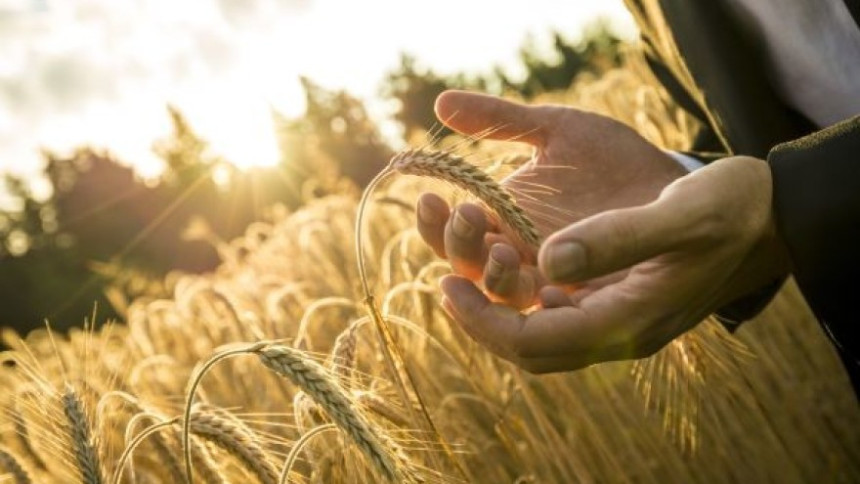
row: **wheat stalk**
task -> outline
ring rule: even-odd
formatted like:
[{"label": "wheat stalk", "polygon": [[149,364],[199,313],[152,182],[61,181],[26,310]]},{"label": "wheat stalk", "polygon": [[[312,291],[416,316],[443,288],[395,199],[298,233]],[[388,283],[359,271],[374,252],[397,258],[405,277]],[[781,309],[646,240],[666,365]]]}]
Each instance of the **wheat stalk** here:
[{"label": "wheat stalk", "polygon": [[345,390],[333,379],[320,364],[307,357],[302,351],[283,345],[270,345],[255,351],[262,363],[276,373],[287,378],[305,391],[352,440],[381,473],[389,480],[394,480],[400,475],[396,460],[382,444],[375,434],[378,429],[372,428],[370,424],[356,409]]},{"label": "wheat stalk", "polygon": [[103,480],[98,457],[88,423],[83,404],[72,386],[67,384],[62,398],[62,402],[65,415],[68,421],[74,456],[80,471],[82,482],[86,484],[101,484]]},{"label": "wheat stalk", "polygon": [[220,470],[205,447],[196,439],[191,439],[190,444],[190,458],[195,468],[199,471],[202,481],[207,484],[229,484],[229,481],[222,474]]},{"label": "wheat stalk", "polygon": [[190,425],[192,432],[208,440],[233,455],[258,477],[263,484],[278,484],[278,471],[268,458],[265,452],[248,430],[240,427],[235,422],[211,412],[198,412],[192,413]]},{"label": "wheat stalk", "polygon": [[[184,476],[179,461],[161,433],[155,432],[148,436],[149,441],[156,457],[162,463],[165,473],[171,476],[172,480],[179,480],[184,478]],[[158,415],[147,412],[138,405],[135,407],[139,412],[130,419],[126,427],[126,443],[131,441],[130,435],[138,422],[150,422],[154,425],[162,422],[164,419]],[[119,468],[117,472],[121,473],[123,469]],[[127,448],[132,446],[127,445]]]},{"label": "wheat stalk", "polygon": [[408,420],[401,410],[384,398],[374,392],[360,392],[356,395],[356,399],[359,404],[367,409],[389,421],[397,427],[406,427],[408,424]]},{"label": "wheat stalk", "polygon": [[16,443],[15,448],[21,452],[23,458],[29,458],[28,461],[39,471],[46,469],[46,465],[42,459],[34,449],[30,439],[31,438],[25,417],[20,413],[19,408],[21,394],[15,394],[12,401],[5,411],[12,417],[13,427],[12,437]]},{"label": "wheat stalk", "polygon": [[[163,417],[146,409],[138,398],[124,391],[114,390],[106,393],[100,398],[95,410],[95,418],[98,425],[97,430],[102,437],[101,443],[110,440],[103,437],[109,432],[105,428],[109,421],[108,416],[109,403],[114,399],[118,399],[123,403],[129,406],[133,415],[129,420],[126,426],[126,443],[131,440],[130,436],[138,422],[149,422],[154,424],[163,421]],[[166,475],[178,481],[184,478],[180,462],[168,444],[167,440],[161,433],[155,432],[148,439],[154,453],[162,464]],[[108,455],[106,451],[101,455]]]},{"label": "wheat stalk", "polygon": [[278,484],[287,484],[287,479],[299,454],[305,447],[311,438],[323,432],[337,429],[336,424],[324,424],[318,426],[303,434],[301,438],[296,442],[288,455],[283,469],[278,481]]},{"label": "wheat stalk", "polygon": [[424,149],[410,149],[395,155],[388,166],[399,173],[436,178],[447,182],[472,194],[493,210],[504,223],[512,229],[517,237],[528,246],[536,249],[540,246],[541,238],[533,222],[516,203],[512,194],[482,170],[466,161],[461,157],[446,151],[432,151]]},{"label": "wheat stalk", "polygon": [[147,438],[156,435],[158,431],[171,425],[179,419],[175,418],[167,421],[158,422],[145,429],[128,443],[118,461],[112,480],[112,484],[119,484],[121,480],[125,465],[131,458],[133,453],[140,444]]}]

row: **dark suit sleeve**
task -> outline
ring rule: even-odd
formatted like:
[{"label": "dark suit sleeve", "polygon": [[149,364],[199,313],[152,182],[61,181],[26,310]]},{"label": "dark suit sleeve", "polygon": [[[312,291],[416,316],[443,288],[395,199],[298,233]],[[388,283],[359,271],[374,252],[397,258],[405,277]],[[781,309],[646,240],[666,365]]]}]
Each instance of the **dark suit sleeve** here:
[{"label": "dark suit sleeve", "polygon": [[[674,75],[670,69],[655,55],[653,47],[647,36],[642,36],[645,58],[653,74],[677,104],[700,122],[700,128],[694,138],[690,147],[682,152],[706,163],[732,155],[722,144],[701,108],[693,99],[683,85]],[[727,330],[732,331],[736,330],[741,323],[754,317],[762,311],[773,298],[784,282],[784,278],[780,278],[753,293],[746,295],[719,309],[714,315]]]},{"label": "dark suit sleeve", "polygon": [[849,340],[846,336],[852,334],[847,325],[860,323],[860,188],[860,115],[803,138],[777,146],[769,153],[768,160],[773,175],[774,195],[773,203],[777,228],[787,244],[793,264],[793,273],[805,297],[818,318],[826,324],[838,341],[845,345]]}]

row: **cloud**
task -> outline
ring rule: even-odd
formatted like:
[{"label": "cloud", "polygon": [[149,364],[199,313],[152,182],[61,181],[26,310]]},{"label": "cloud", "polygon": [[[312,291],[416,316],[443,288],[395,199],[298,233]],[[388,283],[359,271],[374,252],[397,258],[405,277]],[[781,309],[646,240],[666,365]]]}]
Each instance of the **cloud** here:
[{"label": "cloud", "polygon": [[[240,57],[243,38],[248,34],[272,27],[279,16],[306,8],[307,0],[144,0],[130,1],[96,0],[0,0],[0,171],[12,167],[19,171],[34,171],[39,145],[55,145],[64,143],[53,134],[58,131],[56,119],[63,116],[85,116],[98,106],[128,105],[131,99],[161,99],[150,108],[158,110],[167,122],[164,105],[176,90],[203,79],[223,76]],[[122,115],[101,110],[100,115]]]}]

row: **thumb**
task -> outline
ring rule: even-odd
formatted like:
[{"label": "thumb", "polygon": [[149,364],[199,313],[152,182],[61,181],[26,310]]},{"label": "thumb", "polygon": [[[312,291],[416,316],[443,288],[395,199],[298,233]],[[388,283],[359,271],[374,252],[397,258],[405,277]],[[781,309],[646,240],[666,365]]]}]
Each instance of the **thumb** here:
[{"label": "thumb", "polygon": [[636,207],[606,211],[575,223],[555,233],[546,240],[539,251],[538,258],[540,270],[551,281],[557,283],[574,283],[612,273],[678,248],[686,237],[689,211],[659,200],[650,204]]},{"label": "thumb", "polygon": [[542,108],[524,105],[493,96],[465,91],[450,90],[442,93],[436,98],[435,111],[440,121],[448,127],[464,135],[511,141],[520,141],[535,145],[542,144],[545,134],[545,129],[549,120]]}]

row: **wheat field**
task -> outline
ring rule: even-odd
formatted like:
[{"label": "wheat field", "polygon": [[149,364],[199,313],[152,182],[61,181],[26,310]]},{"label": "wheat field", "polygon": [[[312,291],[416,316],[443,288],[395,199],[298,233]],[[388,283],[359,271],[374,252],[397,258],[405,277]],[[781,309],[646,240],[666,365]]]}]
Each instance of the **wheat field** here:
[{"label": "wheat field", "polygon": [[[1,355],[0,482],[129,483],[183,482],[190,465],[195,482],[267,483],[464,482],[494,483],[691,482],[860,482],[860,410],[834,351],[790,282],[761,316],[731,335],[710,319],[647,360],[601,364],[573,373],[533,376],[495,358],[467,338],[441,311],[436,280],[451,270],[424,246],[414,227],[414,201],[426,189],[463,199],[457,190],[424,178],[393,176],[375,190],[368,205],[361,244],[376,309],[390,331],[390,340],[381,338],[361,287],[354,245],[358,196],[352,192],[312,200],[294,213],[274,209],[266,219],[248,227],[244,236],[218,247],[224,261],[214,274],[168,276],[172,298],[133,300],[122,322],[60,334],[41,329],[23,336],[6,331],[2,338],[13,350]],[[695,124],[633,68],[615,70],[600,79],[582,79],[564,95],[546,99],[585,107],[616,116],[665,148],[683,147]],[[500,147],[469,147],[477,158],[492,160]]]}]

